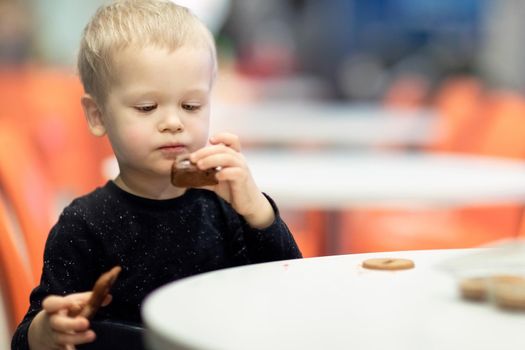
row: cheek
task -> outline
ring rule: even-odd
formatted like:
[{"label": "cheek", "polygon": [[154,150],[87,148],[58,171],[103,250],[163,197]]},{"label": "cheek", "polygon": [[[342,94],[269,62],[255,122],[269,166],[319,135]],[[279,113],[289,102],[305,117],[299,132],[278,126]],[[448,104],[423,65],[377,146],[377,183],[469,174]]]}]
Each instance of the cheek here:
[{"label": "cheek", "polygon": [[205,146],[208,142],[209,134],[209,119],[203,119],[196,122],[186,125],[187,129],[193,137],[193,143],[196,147],[200,148]]},{"label": "cheek", "polygon": [[143,128],[129,128],[131,129],[127,130],[126,134],[121,136],[126,137],[126,142],[131,145],[138,144],[143,145],[145,141],[149,139],[149,137],[147,137],[147,133],[145,133],[145,129]]},{"label": "cheek", "polygon": [[151,138],[149,134],[147,133],[147,129],[143,127],[137,127],[129,126],[122,129],[119,133],[118,138],[121,151],[125,152],[129,154],[139,154],[147,150]]},{"label": "cheek", "polygon": [[209,127],[208,122],[206,125],[202,127],[199,139],[200,145],[202,147],[206,146],[208,144],[209,138]]}]

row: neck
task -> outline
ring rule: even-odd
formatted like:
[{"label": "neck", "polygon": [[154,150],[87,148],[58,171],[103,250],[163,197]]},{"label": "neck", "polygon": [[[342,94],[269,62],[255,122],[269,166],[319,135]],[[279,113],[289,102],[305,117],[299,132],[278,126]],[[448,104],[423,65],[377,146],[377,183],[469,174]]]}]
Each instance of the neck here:
[{"label": "neck", "polygon": [[138,181],[119,174],[115,179],[114,182],[117,186],[125,191],[134,195],[146,198],[159,200],[175,198],[184,194],[187,189],[174,187],[169,180],[165,181]]}]

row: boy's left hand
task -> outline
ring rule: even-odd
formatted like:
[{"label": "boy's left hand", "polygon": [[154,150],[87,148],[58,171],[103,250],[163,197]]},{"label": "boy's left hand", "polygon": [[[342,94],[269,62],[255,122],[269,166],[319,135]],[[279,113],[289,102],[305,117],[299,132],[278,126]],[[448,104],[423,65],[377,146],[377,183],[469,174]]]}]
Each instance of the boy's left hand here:
[{"label": "boy's left hand", "polygon": [[217,185],[204,187],[213,191],[228,202],[229,202],[236,212],[243,216],[250,226],[257,228],[264,228],[270,225],[274,221],[275,217],[273,210],[269,202],[258,188],[250,172],[244,156],[240,151],[241,147],[239,137],[230,133],[219,133],[210,138],[210,146],[205,147],[192,153],[190,158],[192,162],[196,163],[198,168],[203,170],[220,167],[220,171],[215,175],[219,183]]}]

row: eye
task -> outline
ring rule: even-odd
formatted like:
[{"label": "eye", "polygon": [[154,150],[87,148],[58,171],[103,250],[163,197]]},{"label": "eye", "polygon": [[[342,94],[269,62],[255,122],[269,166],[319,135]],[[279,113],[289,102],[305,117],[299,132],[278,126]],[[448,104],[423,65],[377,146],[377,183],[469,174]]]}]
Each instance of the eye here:
[{"label": "eye", "polygon": [[196,111],[200,109],[200,106],[198,105],[187,104],[183,104],[182,107],[184,110],[189,111]]},{"label": "eye", "polygon": [[137,111],[146,113],[154,110],[158,107],[157,106],[156,104],[152,104],[150,105],[146,105],[136,106],[134,107]]}]

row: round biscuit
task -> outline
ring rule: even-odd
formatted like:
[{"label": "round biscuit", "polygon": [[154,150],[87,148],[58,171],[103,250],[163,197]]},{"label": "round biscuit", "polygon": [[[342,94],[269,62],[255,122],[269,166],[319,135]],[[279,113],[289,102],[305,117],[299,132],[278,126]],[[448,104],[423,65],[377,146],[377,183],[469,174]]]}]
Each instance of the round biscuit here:
[{"label": "round biscuit", "polygon": [[508,276],[496,276],[493,280],[493,293],[495,304],[502,308],[512,310],[525,310],[525,279],[521,276],[514,276],[510,275]]},{"label": "round biscuit", "polygon": [[394,258],[371,258],[363,261],[362,266],[367,269],[384,270],[399,270],[410,269],[416,267],[413,261],[408,259]]},{"label": "round biscuit", "polygon": [[488,277],[470,277],[462,279],[459,283],[459,290],[461,295],[464,299],[476,301],[482,301],[487,299],[488,295]]}]

